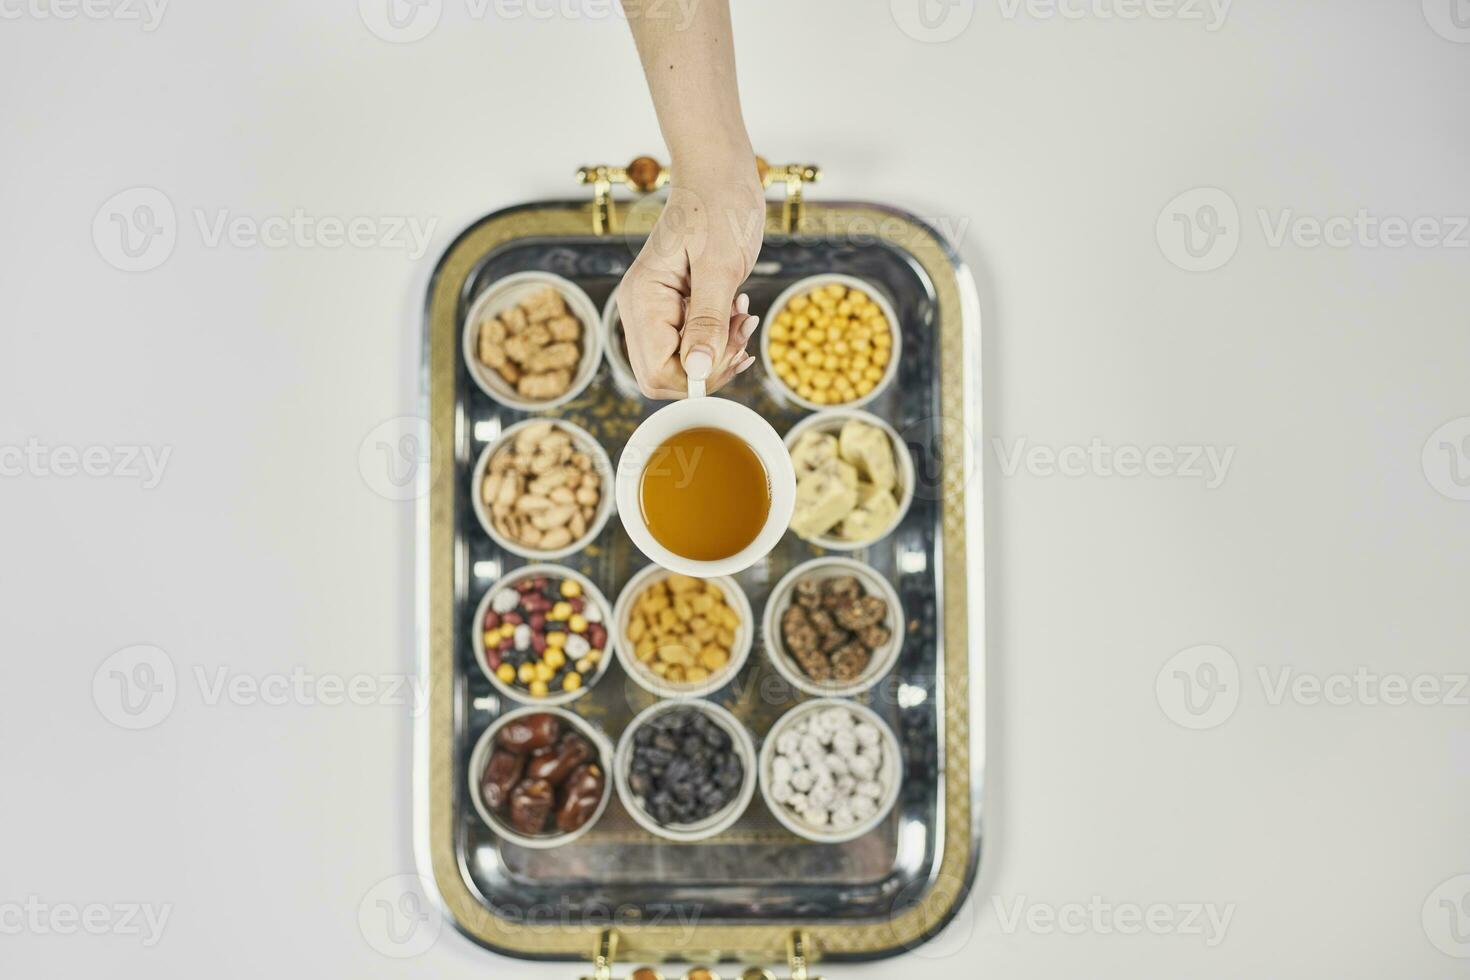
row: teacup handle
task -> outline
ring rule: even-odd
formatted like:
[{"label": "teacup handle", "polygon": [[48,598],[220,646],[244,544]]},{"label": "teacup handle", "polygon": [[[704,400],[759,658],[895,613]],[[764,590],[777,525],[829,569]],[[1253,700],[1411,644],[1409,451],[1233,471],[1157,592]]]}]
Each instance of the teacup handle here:
[{"label": "teacup handle", "polygon": [[700,380],[688,379],[687,394],[688,398],[697,398],[706,396],[706,380]]}]

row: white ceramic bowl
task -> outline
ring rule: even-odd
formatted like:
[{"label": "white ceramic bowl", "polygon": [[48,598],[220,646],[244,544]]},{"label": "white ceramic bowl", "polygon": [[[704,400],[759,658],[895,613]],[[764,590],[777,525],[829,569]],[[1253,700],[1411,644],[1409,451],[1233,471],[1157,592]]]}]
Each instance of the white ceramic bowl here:
[{"label": "white ceramic bowl", "polygon": [[583,678],[582,686],[575,690],[554,692],[541,699],[516,686],[503,683],[488,666],[483,635],[485,614],[490,608],[492,597],[498,592],[528,578],[543,576],[573,580],[579,584],[587,604],[595,605],[601,613],[602,623],[608,630],[607,647],[614,643],[611,607],[604,595],[587,577],[567,567],[550,564],[534,564],[521,567],[503,576],[491,585],[478,604],[470,628],[470,641],[479,667],[498,692],[507,698],[534,707],[558,706],[567,704],[583,696],[606,674],[609,663],[614,659],[613,651],[605,648],[593,674]]},{"label": "white ceramic bowl", "polygon": [[629,397],[640,399],[644,398],[625,352],[625,344],[615,290],[603,307],[601,322],[603,336],[602,341],[604,356],[614,381],[622,393]]},{"label": "white ceramic bowl", "polygon": [[881,429],[888,437],[894,456],[898,494],[897,498],[898,508],[892,521],[874,538],[863,541],[851,541],[831,535],[821,535],[807,540],[824,549],[835,551],[857,551],[885,538],[902,522],[913,502],[916,481],[913,459],[906,444],[891,424],[875,415],[862,410],[841,407],[826,409],[804,418],[791,428],[785,436],[784,443],[789,454],[802,434],[811,430],[837,435],[847,420],[855,419]]},{"label": "white ceramic bowl", "polygon": [[[478,740],[472,752],[468,769],[470,798],[481,819],[503,839],[523,847],[534,849],[551,849],[573,842],[588,832],[602,817],[615,791],[615,780],[608,774],[616,751],[609,739],[587,721],[571,711],[558,707],[528,706],[509,711],[497,718]],[[502,727],[510,721],[525,715],[545,712],[555,715],[590,741],[598,753],[598,762],[604,773],[604,789],[601,802],[588,821],[571,833],[531,837],[520,834],[487,808],[482,798],[480,782],[494,747],[494,739]]]},{"label": "white ceramic bowl", "polygon": [[[761,320],[768,327],[760,332],[760,355],[768,384],[781,396],[809,410],[820,410],[826,408],[858,408],[878,397],[893,382],[902,353],[902,333],[896,313],[884,293],[873,284],[851,276],[839,274],[818,274],[797,281],[776,297]],[[889,359],[882,376],[869,393],[837,405],[820,405],[801,397],[777,375],[770,353],[771,335],[769,326],[792,299],[820,287],[835,283],[866,293],[879,308],[888,322],[892,339]]]},{"label": "white ceramic bowl", "polygon": [[[591,434],[576,424],[565,420],[533,418],[510,425],[481,451],[472,473],[470,492],[472,507],[483,529],[502,548],[524,558],[546,561],[556,560],[580,551],[600,534],[611,515],[615,502],[614,481],[615,475],[607,453]],[[491,459],[503,448],[509,447],[519,432],[527,427],[543,421],[551,421],[555,427],[569,434],[575,447],[589,455],[600,481],[600,498],[592,520],[588,522],[585,534],[561,548],[548,550],[531,548],[503,536],[494,525],[489,509],[482,499],[481,491]]]},{"label": "white ceramic bowl", "polygon": [[[812,842],[832,844],[850,841],[873,830],[889,815],[898,799],[903,773],[902,755],[897,737],[887,723],[866,706],[842,699],[820,699],[802,703],[780,717],[765,738],[760,753],[760,782],[762,797],[768,808],[780,823],[797,836]],[[889,779],[884,785],[884,796],[879,799],[874,813],[864,820],[843,831],[831,831],[816,829],[803,822],[794,812],[770,797],[771,774],[777,738],[797,720],[832,707],[843,707],[878,728],[884,755],[884,766],[889,770]]]},{"label": "white ceramic bowl", "polygon": [[[616,499],[621,522],[635,546],[652,561],[665,568],[701,579],[732,575],[766,557],[788,529],[795,499],[795,479],[789,453],[771,425],[754,411],[729,399],[718,397],[692,397],[665,405],[639,425],[625,446],[618,463],[616,479]],[[644,468],[659,446],[674,434],[696,427],[713,427],[733,433],[751,447],[765,467],[770,484],[771,500],[766,522],[751,543],[734,555],[718,561],[698,561],[678,555],[658,544],[643,519],[640,501],[640,484]]]},{"label": "white ceramic bowl", "polygon": [[[466,316],[462,338],[464,360],[471,378],[489,396],[504,405],[524,411],[546,410],[569,402],[582,393],[595,375],[602,357],[603,332],[599,329],[600,319],[596,306],[581,288],[569,280],[548,272],[528,271],[508,275],[494,282],[475,299]],[[538,401],[525,399],[493,369],[479,361],[478,344],[480,323],[510,308],[545,286],[551,286],[561,292],[569,311],[581,322],[580,358],[567,391],[552,399]]]},{"label": "white ceramic bowl", "polygon": [[[660,701],[638,713],[627,726],[619,740],[614,762],[614,770],[618,793],[629,813],[640,826],[658,837],[679,842],[694,842],[712,837],[727,829],[737,821],[747,808],[755,792],[757,758],[752,737],[743,724],[725,708],[712,702],[696,700]],[[704,712],[730,735],[732,744],[744,767],[744,777],[737,796],[721,810],[699,822],[665,827],[657,823],[643,808],[629,787],[628,776],[631,769],[635,732],[653,718],[667,711],[692,709]]]},{"label": "white ceramic bowl", "polygon": [[753,644],[754,631],[754,616],[748,598],[735,579],[724,575],[713,580],[725,595],[727,603],[741,619],[734,633],[735,640],[728,664],[703,682],[688,684],[670,684],[646,667],[636,656],[635,645],[626,637],[634,603],[642,592],[673,573],[655,564],[649,564],[634,575],[624,587],[614,607],[611,641],[615,645],[617,658],[630,678],[643,689],[656,696],[670,698],[696,698],[710,693],[730,682],[744,666]]},{"label": "white ceramic bowl", "polygon": [[[767,598],[762,621],[762,638],[767,657],[780,676],[798,690],[817,697],[839,697],[856,695],[869,690],[890,673],[901,652],[906,634],[907,623],[899,596],[888,579],[869,566],[845,557],[831,556],[813,559],[795,567],[780,579]],[[794,588],[797,581],[810,577],[821,580],[853,574],[859,581],[867,594],[879,596],[888,606],[888,614],[882,624],[890,631],[890,640],[871,655],[868,665],[857,678],[844,682],[818,682],[807,676],[787,651],[780,629],[781,618],[794,601]]]}]

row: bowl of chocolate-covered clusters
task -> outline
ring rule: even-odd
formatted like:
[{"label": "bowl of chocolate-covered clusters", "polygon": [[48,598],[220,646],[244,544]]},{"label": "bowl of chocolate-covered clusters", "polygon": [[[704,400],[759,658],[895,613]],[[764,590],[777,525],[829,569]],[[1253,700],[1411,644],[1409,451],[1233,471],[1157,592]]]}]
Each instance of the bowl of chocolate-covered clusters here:
[{"label": "bowl of chocolate-covered clusters", "polygon": [[773,589],[765,607],[762,626],[765,652],[780,675],[796,689],[818,697],[851,696],[871,689],[889,673],[900,655],[907,625],[899,597],[889,581],[870,566],[847,558],[833,556],[814,559],[792,569]]},{"label": "bowl of chocolate-covered clusters", "polygon": [[647,831],[665,839],[684,842],[703,840],[724,831],[741,817],[754,794],[756,783],[756,755],[753,740],[744,725],[726,709],[709,701],[660,701],[636,715],[619,740],[615,768],[619,794],[633,819]]},{"label": "bowl of chocolate-covered clusters", "polygon": [[572,842],[590,830],[606,809],[614,788],[606,770],[613,755],[612,743],[583,718],[564,708],[527,706],[504,714],[483,734],[472,753],[469,767],[470,795],[480,816],[502,838],[528,848],[553,848]]}]

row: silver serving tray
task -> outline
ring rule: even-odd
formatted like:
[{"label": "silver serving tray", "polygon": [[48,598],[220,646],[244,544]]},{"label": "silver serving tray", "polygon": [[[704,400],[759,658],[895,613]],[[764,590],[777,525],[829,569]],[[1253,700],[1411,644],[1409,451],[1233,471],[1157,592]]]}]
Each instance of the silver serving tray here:
[{"label": "silver serving tray", "polygon": [[[892,302],[904,335],[896,380],[865,409],[890,421],[910,445],[920,482],[911,508],[893,534],[852,555],[893,581],[907,613],[908,632],[897,664],[883,684],[857,699],[876,710],[900,737],[905,776],[897,807],[877,829],[849,843],[819,846],[792,835],[771,816],[759,793],[733,828],[696,845],[665,842],[638,828],[616,796],[597,825],[573,845],[536,851],[503,841],[482,821],[468,797],[470,750],[498,713],[519,706],[503,699],[481,673],[471,641],[475,606],[494,581],[527,561],[502,550],[484,533],[471,507],[471,472],[480,451],[506,427],[528,416],[495,402],[471,381],[459,351],[465,316],[478,295],[505,275],[530,269],[556,273],[580,285],[601,308],[641,247],[641,237],[587,235],[513,235],[456,272],[444,261],[431,288],[431,324],[434,290],[454,288],[454,365],[428,381],[453,384],[452,468],[436,473],[447,507],[424,510],[421,560],[452,563],[451,623],[425,623],[425,648],[435,633],[451,645],[450,685],[434,693],[449,707],[426,718],[428,740],[436,718],[449,721],[451,771],[434,774],[435,760],[419,752],[422,793],[449,792],[448,806],[420,808],[424,823],[442,817],[461,884],[502,931],[494,935],[446,902],[458,927],[487,946],[531,958],[566,957],[566,944],[535,941],[538,924],[549,934],[598,923],[636,935],[642,926],[682,927],[690,940],[681,950],[661,941],[643,946],[652,955],[677,959],[740,953],[746,941],[720,946],[722,926],[769,926],[772,930],[809,929],[819,949],[834,928],[890,922],[921,902],[940,874],[963,878],[947,908],[918,935],[867,948],[829,944],[827,956],[864,959],[900,952],[938,930],[958,907],[978,861],[983,717],[983,576],[977,560],[966,563],[970,658],[945,658],[946,612],[944,521],[956,509],[972,560],[980,555],[979,489],[973,437],[958,444],[940,397],[940,370],[946,356],[964,359],[961,432],[978,434],[978,324],[968,275],[947,249],[964,308],[961,350],[941,350],[940,307],[934,281],[906,247],[881,238],[768,236],[745,290],[766,327],[770,302],[795,279],[835,271],[867,280]],[[741,717],[759,743],[777,716],[804,699],[770,667],[758,629],[767,594],[787,569],[824,551],[788,533],[768,559],[736,577],[754,609],[755,644],[744,667],[729,684],[708,696]],[[597,437],[614,462],[635,425],[659,406],[618,386],[605,362],[585,394],[546,415],[576,422]],[[630,577],[646,563],[614,517],[590,547],[559,562],[587,575],[613,603]],[[570,705],[616,742],[631,716],[653,701],[613,662],[591,691]],[[783,399],[759,363],[718,394],[754,407],[782,434],[809,413]],[[946,732],[966,716],[969,826],[950,826],[946,818]],[[971,840],[963,868],[944,867],[945,837],[956,833]],[[453,554],[435,554],[429,526],[436,519],[450,521]],[[582,213],[585,201],[528,206],[530,211]],[[429,841],[425,858],[442,880],[446,868]],[[956,464],[968,474],[957,502],[953,479]],[[956,684],[955,663],[969,673],[969,683]],[[887,212],[920,229],[910,216]],[[969,538],[962,527],[969,506]]]}]

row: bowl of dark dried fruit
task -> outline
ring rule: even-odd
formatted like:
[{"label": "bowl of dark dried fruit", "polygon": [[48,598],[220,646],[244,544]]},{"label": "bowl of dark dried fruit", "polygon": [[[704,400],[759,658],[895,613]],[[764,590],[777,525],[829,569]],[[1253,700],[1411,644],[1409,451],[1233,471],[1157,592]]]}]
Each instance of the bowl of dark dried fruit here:
[{"label": "bowl of dark dried fruit", "polygon": [[901,652],[906,624],[901,602],[891,583],[874,569],[855,560],[834,556],[814,559],[792,569],[774,587],[767,602],[762,622],[764,647],[769,659],[780,675],[800,691],[820,697],[851,696],[871,689],[889,673]]},{"label": "bowl of dark dried fruit", "polygon": [[585,694],[604,674],[613,655],[609,647],[610,605],[591,580],[569,568],[548,563],[524,566],[501,578],[485,593],[471,621],[471,644],[481,669],[499,692],[514,700],[539,706],[563,705]]},{"label": "bowl of dark dried fruit", "polygon": [[527,848],[547,849],[570,843],[589,831],[606,809],[613,792],[613,781],[607,777],[607,762],[614,756],[611,742],[583,718],[563,708],[527,707],[510,711],[496,720],[478,741],[472,753],[469,768],[470,796],[479,815],[501,838]]},{"label": "bowl of dark dried fruit", "polygon": [[655,704],[636,715],[618,742],[614,770],[619,794],[634,821],[654,835],[674,841],[693,842],[715,836],[734,824],[745,811],[755,792],[757,772],[755,746],[745,726],[724,707],[705,701],[668,701]]}]

